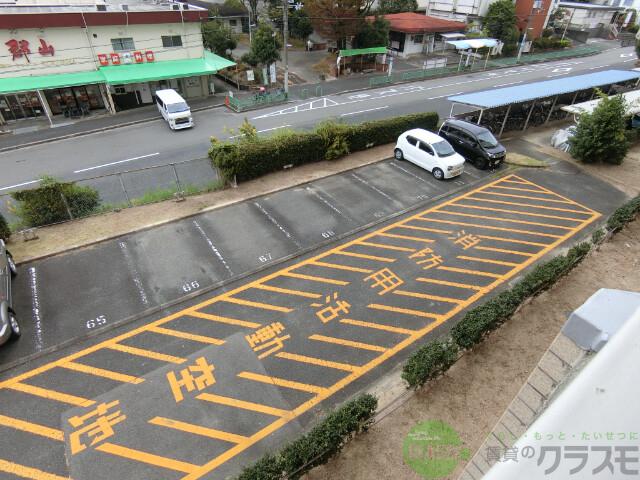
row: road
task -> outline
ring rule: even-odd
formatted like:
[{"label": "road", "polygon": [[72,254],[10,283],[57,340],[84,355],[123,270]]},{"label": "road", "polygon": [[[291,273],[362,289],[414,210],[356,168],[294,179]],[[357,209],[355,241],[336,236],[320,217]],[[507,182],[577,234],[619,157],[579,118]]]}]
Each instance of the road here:
[{"label": "road", "polygon": [[34,181],[42,172],[69,180],[75,180],[155,165],[159,165],[206,157],[211,134],[220,140],[230,137],[223,127],[237,128],[245,116],[261,132],[270,132],[279,127],[287,126],[296,129],[309,129],[321,121],[331,117],[352,123],[429,110],[437,111],[442,118],[450,115],[451,103],[445,99],[452,95],[511,85],[533,82],[609,69],[629,69],[636,59],[631,46],[587,57],[442,78],[351,93],[339,94],[287,104],[286,108],[274,107],[254,112],[237,113],[221,108],[194,113],[195,128],[172,132],[161,119],[155,121],[87,136],[74,138],[8,152],[0,153],[0,163],[3,167],[0,193],[10,191],[12,187]]}]

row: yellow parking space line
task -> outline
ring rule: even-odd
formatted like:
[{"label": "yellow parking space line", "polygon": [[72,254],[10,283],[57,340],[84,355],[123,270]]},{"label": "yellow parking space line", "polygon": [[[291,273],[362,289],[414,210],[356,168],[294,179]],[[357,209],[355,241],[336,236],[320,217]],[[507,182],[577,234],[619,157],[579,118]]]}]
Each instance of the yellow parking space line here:
[{"label": "yellow parking space line", "polygon": [[456,258],[462,259],[463,260],[476,261],[480,262],[493,264],[506,266],[515,267],[519,266],[521,264],[516,263],[500,261],[482,258],[473,257],[467,256],[457,256]]},{"label": "yellow parking space line", "polygon": [[572,200],[568,198],[558,194],[544,187],[537,185],[536,185],[538,188],[546,192],[550,195],[553,195],[566,201],[567,203],[578,206],[582,208],[586,211],[588,211],[593,215],[595,215],[599,217],[600,215],[599,213]]},{"label": "yellow parking space line", "polygon": [[392,258],[369,255],[352,252],[344,251],[335,251],[334,254],[342,255],[347,256],[359,258],[379,261],[386,262],[395,262],[397,259]]},{"label": "yellow parking space line", "polygon": [[277,287],[260,283],[255,283],[252,287],[256,288],[269,291],[286,294],[301,296],[309,298],[317,298],[322,297],[322,295],[308,292]]},{"label": "yellow parking space line", "polygon": [[505,276],[503,275],[493,273],[474,270],[464,269],[454,267],[440,266],[436,269],[455,272],[468,274],[475,275],[485,276],[493,278],[502,278]]},{"label": "yellow parking space line", "polygon": [[[573,202],[565,200],[559,200],[543,198],[520,195],[509,194],[500,192],[492,192],[485,190],[480,190],[475,193],[481,193],[489,195],[503,196],[512,198],[516,198],[534,200],[543,202],[560,203],[569,204],[573,204]],[[536,205],[529,205],[533,207],[539,207]]]},{"label": "yellow parking space line", "polygon": [[444,297],[433,295],[416,292],[412,292],[404,290],[399,290],[397,289],[392,292],[394,294],[413,297],[417,298],[421,298],[431,300],[447,302],[451,303],[460,304],[464,302],[464,301],[447,297]]},{"label": "yellow parking space line", "polygon": [[[408,225],[404,224],[406,225],[398,225],[395,227],[404,228],[425,231],[438,233],[451,234],[454,232],[449,230],[432,229],[434,228],[421,227],[413,225]],[[420,217],[414,217],[417,219],[424,220],[424,218]]]},{"label": "yellow parking space line", "polygon": [[277,311],[285,313],[288,313],[292,311],[292,309],[285,307],[268,304],[257,302],[250,301],[229,296],[226,296],[220,299],[222,301],[247,306],[269,310]]},{"label": "yellow parking space line", "polygon": [[491,251],[510,254],[525,256],[532,257],[538,255],[531,253],[512,250],[502,249],[490,247],[476,246],[475,245],[474,250],[480,250]]},{"label": "yellow parking space line", "polygon": [[418,277],[420,278],[416,278],[417,281],[436,284],[456,287],[465,289],[469,289],[476,290],[480,292],[485,292],[490,289],[487,287],[483,287],[472,285],[459,283],[440,280]]},{"label": "yellow parking space line", "polygon": [[197,399],[210,402],[234,407],[280,417],[283,417],[291,412],[289,411],[268,406],[240,400],[207,393],[203,393],[196,396]]},{"label": "yellow parking space line", "polygon": [[86,407],[95,404],[95,401],[72,395],[62,393],[52,390],[18,382],[5,386],[7,388],[36,396],[74,405]]},{"label": "yellow parking space line", "polygon": [[409,252],[414,252],[417,250],[411,248],[388,245],[366,242],[364,241],[359,243],[361,245],[369,246],[378,248],[395,250]]},{"label": "yellow parking space line", "polygon": [[523,211],[517,210],[501,209],[495,208],[491,208],[484,206],[474,206],[455,203],[450,205],[463,208],[479,209],[485,211],[492,211],[522,215],[564,220],[575,222],[582,222],[585,220],[575,218],[562,216],[541,214],[542,213],[534,213]]},{"label": "yellow parking space line", "polygon": [[163,417],[156,417],[148,421],[148,423],[185,432],[238,444],[247,440],[247,437],[209,428],[167,418]]},{"label": "yellow parking space line", "polygon": [[353,325],[358,326],[386,331],[403,334],[412,335],[416,333],[416,330],[412,330],[403,328],[396,327],[368,322],[351,319],[341,319],[339,322]]},{"label": "yellow parking space line", "polygon": [[8,427],[14,429],[48,438],[59,441],[64,441],[64,432],[60,430],[54,429],[44,426],[2,415],[0,415],[0,426]]},{"label": "yellow parking space line", "polygon": [[393,238],[409,240],[414,241],[430,243],[434,243],[435,241],[436,240],[423,238],[396,234],[386,233],[380,233],[377,235]]},{"label": "yellow parking space line", "polygon": [[113,343],[105,346],[106,348],[125,353],[153,359],[170,363],[180,364],[185,362],[186,359],[157,352],[139,348],[135,347],[128,346],[117,343]]},{"label": "yellow parking space line", "polygon": [[200,466],[188,463],[152,454],[135,449],[113,444],[108,441],[95,447],[94,449],[107,453],[132,460],[189,474],[196,471]]},{"label": "yellow parking space line", "polygon": [[0,459],[0,471],[8,473],[23,478],[35,480],[68,480],[68,477],[63,477],[36,469]]},{"label": "yellow parking space line", "polygon": [[549,194],[556,195],[547,191],[547,192],[541,189],[529,189],[518,187],[513,187],[498,185],[492,185],[492,188],[496,188],[512,190],[529,192],[536,193],[540,193]]},{"label": "yellow parking space line", "polygon": [[[466,217],[483,219],[494,220],[502,222],[515,223],[527,225],[539,226],[558,229],[567,230],[573,230],[573,227],[568,227],[551,224],[547,224],[543,223],[526,221],[522,220],[508,219],[504,218],[487,216],[470,214],[461,213],[439,210],[439,213],[447,214]],[[421,220],[428,221],[433,220],[430,218],[421,218]]]},{"label": "yellow parking space line", "polygon": [[361,367],[356,366],[342,363],[334,362],[326,360],[295,354],[284,352],[279,352],[274,356],[281,358],[320,366],[330,368],[348,371],[353,372],[357,372],[361,370]]},{"label": "yellow parking space line", "polygon": [[252,329],[259,328],[262,324],[240,320],[206,313],[193,310],[188,310],[183,313],[191,316],[208,320],[223,323],[239,326],[250,328]]},{"label": "yellow parking space line", "polygon": [[241,378],[252,380],[263,383],[272,384],[276,386],[284,387],[312,393],[324,393],[328,390],[323,387],[301,383],[287,380],[275,377],[252,373],[246,371],[236,375]]},{"label": "yellow parking space line", "polygon": [[510,183],[527,185],[531,185],[532,183],[527,181],[505,180],[503,180],[503,183]]},{"label": "yellow parking space line", "polygon": [[98,376],[126,383],[138,384],[143,382],[145,379],[137,377],[108,370],[103,369],[74,362],[67,362],[60,365],[60,367],[96,376]]},{"label": "yellow parking space line", "polygon": [[370,273],[374,270],[368,269],[355,267],[336,264],[329,263],[327,262],[313,261],[309,264],[330,268],[340,269],[342,270],[358,272],[363,273]]},{"label": "yellow parking space line", "polygon": [[465,199],[491,203],[497,203],[503,205],[523,206],[538,209],[558,211],[588,215],[592,215],[594,213],[592,211],[582,210],[577,210],[564,208],[545,206],[536,205],[532,205],[527,203],[509,202],[505,200],[493,200],[489,199],[477,198],[470,196],[469,197],[465,197]]},{"label": "yellow parking space line", "polygon": [[218,345],[223,345],[227,341],[206,336],[198,335],[166,328],[155,326],[151,326],[148,330],[152,332],[175,337],[180,338],[186,339],[203,343]]},{"label": "yellow parking space line", "polygon": [[429,318],[438,319],[442,318],[442,315],[410,309],[388,306],[389,305],[374,304],[370,304],[366,307],[374,309],[406,314]]},{"label": "yellow parking space line", "polygon": [[326,278],[308,275],[294,273],[292,272],[283,272],[282,275],[290,276],[290,277],[326,283],[340,285],[347,285],[350,283],[345,281]]},{"label": "yellow parking space line", "polygon": [[311,340],[319,341],[351,347],[365,350],[383,352],[387,351],[388,349],[384,347],[344,339],[322,335],[314,334],[308,337]]},{"label": "yellow parking space line", "polygon": [[500,227],[490,226],[486,225],[461,222],[429,218],[430,219],[422,219],[420,220],[452,224],[470,227],[474,227],[483,228],[491,230],[508,231],[508,232],[521,233],[542,236],[554,238],[559,239],[564,237],[558,235],[548,234],[530,231]]},{"label": "yellow parking space line", "polygon": [[498,241],[515,243],[535,246],[542,247],[547,247],[549,244],[545,244],[536,242],[532,242],[516,239],[502,237],[498,237],[483,235],[477,235],[478,238]]}]

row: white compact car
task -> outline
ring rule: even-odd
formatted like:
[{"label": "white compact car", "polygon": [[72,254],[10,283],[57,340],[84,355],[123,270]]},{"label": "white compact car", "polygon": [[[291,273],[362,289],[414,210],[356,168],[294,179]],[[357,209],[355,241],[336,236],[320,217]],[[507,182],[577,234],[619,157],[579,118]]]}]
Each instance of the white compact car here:
[{"label": "white compact car", "polygon": [[395,158],[399,160],[405,159],[431,172],[436,179],[441,180],[458,176],[463,172],[465,159],[460,154],[456,153],[452,146],[443,138],[436,134],[423,129],[412,129],[400,135],[394,150]]}]

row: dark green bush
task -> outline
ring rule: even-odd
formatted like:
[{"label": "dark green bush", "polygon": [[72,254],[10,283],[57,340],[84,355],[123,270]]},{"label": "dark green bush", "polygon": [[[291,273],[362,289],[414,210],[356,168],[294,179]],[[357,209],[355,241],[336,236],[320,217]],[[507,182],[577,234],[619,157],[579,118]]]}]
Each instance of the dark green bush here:
[{"label": "dark green bush", "polygon": [[330,413],[317,425],[306,434],[287,444],[275,454],[268,453],[255,463],[243,469],[237,480],[272,480],[280,479],[284,473],[291,478],[298,478],[315,466],[324,463],[340,451],[346,439],[365,426],[366,422],[373,414],[377,407],[377,400],[374,396],[367,394],[362,394],[357,398],[349,402],[336,411]]},{"label": "dark green bush", "polygon": [[624,226],[628,223],[634,220],[640,209],[640,194],[619,207],[611,216],[608,220],[605,228],[610,231],[622,228]]},{"label": "dark green bush", "polygon": [[99,192],[88,187],[77,186],[70,182],[62,182],[50,177],[45,177],[39,187],[32,189],[11,192],[11,196],[20,203],[16,213],[27,227],[35,227],[60,222],[89,215],[95,212],[100,204]]},{"label": "dark green bush", "polygon": [[11,234],[9,227],[4,217],[0,212],[0,237],[3,241],[7,242]]},{"label": "dark green bush", "polygon": [[450,342],[443,343],[438,340],[435,340],[422,346],[417,350],[411,354],[403,366],[402,373],[402,379],[406,381],[410,387],[419,386],[447,371],[457,360],[459,350],[457,345]]},{"label": "dark green bush", "polygon": [[505,44],[503,47],[501,52],[503,56],[515,56],[518,50],[518,44],[513,43],[515,44]]}]

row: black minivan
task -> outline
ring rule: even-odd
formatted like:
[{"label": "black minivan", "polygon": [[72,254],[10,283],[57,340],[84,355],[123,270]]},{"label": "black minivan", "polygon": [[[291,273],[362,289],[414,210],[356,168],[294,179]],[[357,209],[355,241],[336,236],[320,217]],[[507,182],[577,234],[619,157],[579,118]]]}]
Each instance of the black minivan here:
[{"label": "black minivan", "polygon": [[493,168],[504,162],[506,154],[506,149],[498,141],[487,127],[452,118],[444,121],[439,131],[439,135],[449,141],[453,148],[467,160],[474,164],[477,169]]}]

